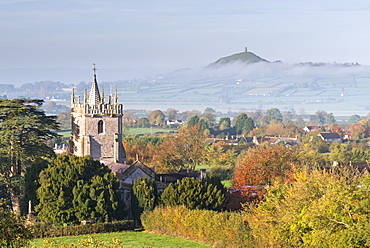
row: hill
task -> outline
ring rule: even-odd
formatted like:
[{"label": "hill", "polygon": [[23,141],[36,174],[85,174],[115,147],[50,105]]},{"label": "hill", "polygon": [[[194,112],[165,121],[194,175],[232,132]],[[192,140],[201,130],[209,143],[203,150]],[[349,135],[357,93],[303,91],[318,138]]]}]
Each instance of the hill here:
[{"label": "hill", "polygon": [[219,59],[213,63],[211,63],[208,67],[218,66],[223,65],[230,63],[237,62],[242,62],[247,64],[251,63],[264,62],[268,62],[268,61],[262,58],[251,52],[248,52],[246,48],[245,51],[240,53],[238,53],[225,57],[223,57]]}]

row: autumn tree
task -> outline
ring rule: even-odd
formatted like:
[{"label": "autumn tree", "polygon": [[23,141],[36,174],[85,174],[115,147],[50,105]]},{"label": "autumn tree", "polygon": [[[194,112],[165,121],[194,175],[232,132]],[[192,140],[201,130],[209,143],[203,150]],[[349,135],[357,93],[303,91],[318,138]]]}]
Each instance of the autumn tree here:
[{"label": "autumn tree", "polygon": [[200,125],[195,125],[188,127],[183,127],[176,136],[172,136],[165,138],[156,150],[156,153],[153,157],[153,163],[155,167],[156,172],[174,172],[182,168],[194,169],[196,165],[200,164],[203,158],[205,143],[203,134],[200,129]]},{"label": "autumn tree", "polygon": [[272,184],[275,181],[283,181],[291,179],[292,167],[296,161],[295,160],[295,154],[284,146],[280,145],[270,145],[268,146],[260,146],[254,149],[249,149],[245,154],[241,154],[235,169],[234,182],[234,188],[241,191],[246,195],[251,197],[251,200],[255,200],[258,201],[265,192],[265,187]]},{"label": "autumn tree", "polygon": [[165,120],[165,116],[163,112],[160,110],[156,110],[152,111],[149,115],[149,118],[148,116],[151,125],[163,125]]},{"label": "autumn tree", "polygon": [[349,126],[349,130],[351,133],[352,139],[358,140],[364,138],[367,132],[365,125],[364,125],[361,123],[354,123]]},{"label": "autumn tree", "polygon": [[262,247],[366,247],[370,241],[369,228],[370,215],[367,210],[370,203],[369,186],[369,176],[359,177],[353,174],[343,173],[331,173],[327,171],[305,170],[295,174],[295,181],[290,184],[276,183],[273,187],[269,187],[266,199],[259,207],[254,209],[254,213],[248,216],[249,224],[257,246]]},{"label": "autumn tree", "polygon": [[219,124],[220,130],[229,129],[231,126],[231,121],[229,117],[222,117],[221,119],[220,117]]},{"label": "autumn tree", "polygon": [[0,173],[5,181],[7,189],[11,197],[12,205],[14,211],[19,214],[21,211],[21,196],[23,193],[24,182],[23,177],[25,170],[33,161],[37,161],[41,157],[53,158],[55,155],[51,147],[47,146],[44,141],[59,136],[52,131],[59,129],[55,116],[46,116],[44,112],[41,108],[44,100],[34,99],[16,99],[10,100],[4,99],[0,99]]},{"label": "autumn tree", "polygon": [[126,163],[128,164],[132,164],[138,158],[145,164],[149,164],[152,160],[156,150],[157,146],[162,142],[162,138],[161,137],[151,136],[147,136],[139,137],[136,135],[130,135],[132,136],[125,137],[123,140],[123,144],[125,149],[126,159]]},{"label": "autumn tree", "polygon": [[346,144],[342,144],[337,142],[334,142],[330,144],[329,151],[330,151],[329,158],[331,162],[336,161],[343,164],[348,162],[347,146]]},{"label": "autumn tree", "polygon": [[340,127],[338,123],[332,123],[328,125],[328,127],[329,131],[334,133],[335,132],[342,136],[344,133],[344,132],[341,126]]}]

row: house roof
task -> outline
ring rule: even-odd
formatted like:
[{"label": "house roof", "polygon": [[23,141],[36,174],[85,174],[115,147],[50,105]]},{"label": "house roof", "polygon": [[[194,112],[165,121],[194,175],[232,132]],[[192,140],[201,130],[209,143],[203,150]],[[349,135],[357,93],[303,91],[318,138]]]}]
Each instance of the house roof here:
[{"label": "house roof", "polygon": [[332,133],[320,133],[319,135],[324,139],[341,139],[341,137],[338,133],[334,132]]},{"label": "house roof", "polygon": [[320,126],[307,126],[303,129],[306,130],[312,131],[320,129]]},{"label": "house roof", "polygon": [[102,160],[104,161],[100,161],[103,163],[109,168],[110,168],[113,173],[122,173],[128,169],[131,165],[129,165],[121,163],[115,163],[117,162]]},{"label": "house roof", "polygon": [[205,176],[206,172],[204,170],[198,171],[182,169],[177,173],[161,174],[157,174],[159,180],[166,183],[174,183],[186,177],[196,178],[197,179],[201,179]]}]

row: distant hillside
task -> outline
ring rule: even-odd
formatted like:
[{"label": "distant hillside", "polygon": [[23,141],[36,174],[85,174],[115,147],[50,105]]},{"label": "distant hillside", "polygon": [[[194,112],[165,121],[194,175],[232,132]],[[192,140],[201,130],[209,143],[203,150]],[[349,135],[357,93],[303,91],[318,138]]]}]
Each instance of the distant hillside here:
[{"label": "distant hillside", "polygon": [[246,63],[266,62],[268,62],[268,61],[262,58],[251,52],[245,51],[244,52],[238,53],[225,57],[223,57],[219,59],[213,63],[212,63],[207,67],[210,67],[222,65],[229,63],[237,62],[238,61]]}]

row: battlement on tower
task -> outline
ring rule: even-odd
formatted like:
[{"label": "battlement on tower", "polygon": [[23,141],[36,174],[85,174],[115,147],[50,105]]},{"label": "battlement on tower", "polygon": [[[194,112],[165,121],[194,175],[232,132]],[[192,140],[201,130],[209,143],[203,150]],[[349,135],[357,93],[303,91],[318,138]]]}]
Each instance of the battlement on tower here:
[{"label": "battlement on tower", "polygon": [[108,103],[99,103],[95,105],[91,105],[88,103],[88,99],[86,99],[84,103],[81,103],[78,99],[77,102],[74,96],[72,96],[72,100],[71,107],[73,113],[76,113],[84,115],[123,115],[123,105],[116,102],[115,103],[111,103],[111,96]]}]

